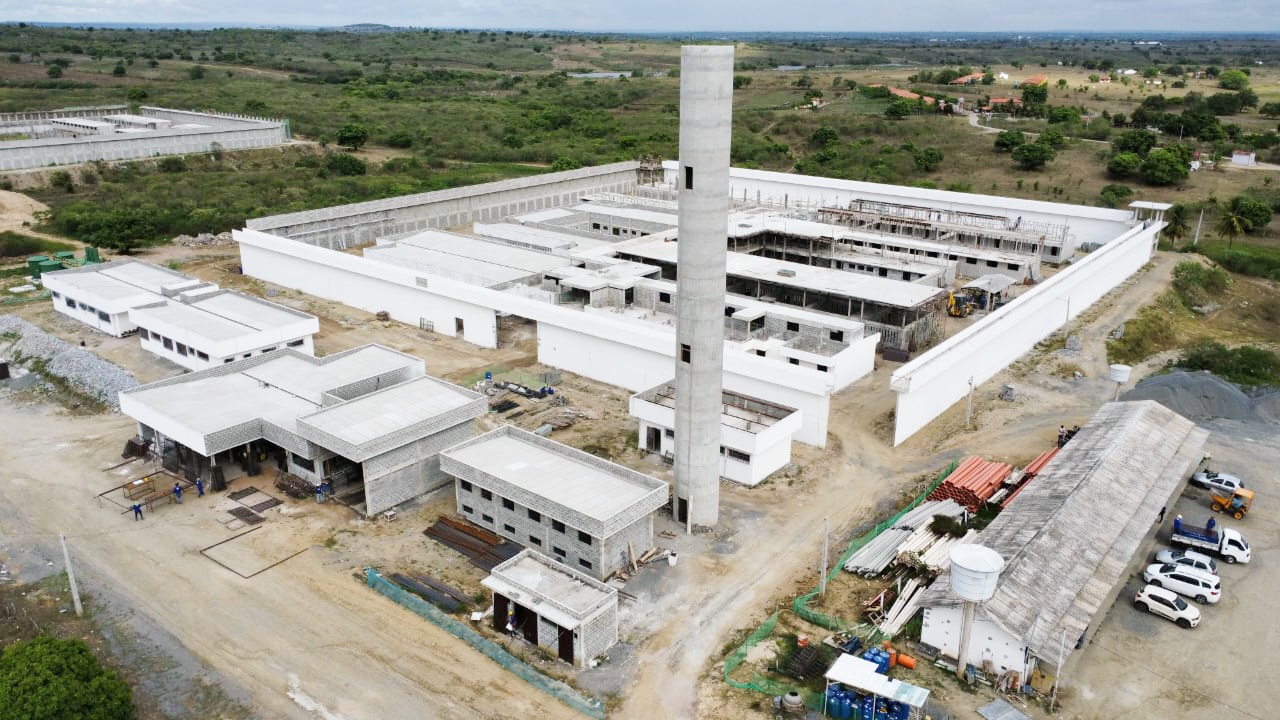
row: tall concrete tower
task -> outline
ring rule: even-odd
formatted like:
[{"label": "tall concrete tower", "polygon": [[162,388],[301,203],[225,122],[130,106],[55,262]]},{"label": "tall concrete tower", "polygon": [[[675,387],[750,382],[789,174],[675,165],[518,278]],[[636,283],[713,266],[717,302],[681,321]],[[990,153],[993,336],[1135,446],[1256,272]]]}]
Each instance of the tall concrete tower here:
[{"label": "tall concrete tower", "polygon": [[718,520],[721,432],[724,312],[732,104],[733,46],[687,46],[682,48],[680,105],[677,318],[675,438],[675,517],[689,528],[714,525]]}]

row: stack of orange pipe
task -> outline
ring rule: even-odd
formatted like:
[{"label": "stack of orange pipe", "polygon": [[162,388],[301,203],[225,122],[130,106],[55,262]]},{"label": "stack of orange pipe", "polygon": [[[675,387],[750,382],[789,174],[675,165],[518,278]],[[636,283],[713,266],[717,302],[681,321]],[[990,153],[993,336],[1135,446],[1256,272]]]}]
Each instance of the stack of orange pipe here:
[{"label": "stack of orange pipe", "polygon": [[968,457],[929,495],[928,500],[951,499],[964,506],[971,512],[976,512],[979,506],[987,501],[1008,477],[1012,471],[1012,466],[1006,463],[989,462],[979,457]]}]

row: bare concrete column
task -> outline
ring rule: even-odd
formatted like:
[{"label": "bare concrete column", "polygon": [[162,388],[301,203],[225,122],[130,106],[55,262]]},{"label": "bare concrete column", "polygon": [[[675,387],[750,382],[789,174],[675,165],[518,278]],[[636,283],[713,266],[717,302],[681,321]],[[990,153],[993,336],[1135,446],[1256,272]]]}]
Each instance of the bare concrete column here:
[{"label": "bare concrete column", "polygon": [[682,48],[678,196],[679,204],[677,308],[676,391],[675,515],[686,527],[714,525],[718,519],[723,357],[724,302],[726,287],[726,257],[732,105],[733,46],[688,46]]}]

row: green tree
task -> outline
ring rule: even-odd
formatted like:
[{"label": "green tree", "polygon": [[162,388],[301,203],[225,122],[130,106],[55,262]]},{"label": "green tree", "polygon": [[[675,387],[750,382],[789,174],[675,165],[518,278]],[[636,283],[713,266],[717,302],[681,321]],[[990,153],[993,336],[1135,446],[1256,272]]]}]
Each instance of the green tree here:
[{"label": "green tree", "polygon": [[1157,134],[1144,130],[1129,130],[1121,134],[1112,140],[1113,151],[1117,153],[1134,153],[1141,157],[1145,157],[1157,141]]},{"label": "green tree", "polygon": [[735,90],[744,88],[750,85],[752,81],[751,77],[743,75],[734,75],[733,80],[733,87]]},{"label": "green tree", "polygon": [[553,162],[551,166],[552,171],[566,171],[580,168],[583,164],[572,158],[564,156],[558,156]]},{"label": "green tree", "polygon": [[407,131],[402,130],[391,133],[387,138],[385,142],[389,147],[400,148],[408,148],[412,147],[414,140],[413,135]]},{"label": "green tree", "polygon": [[0,720],[58,720],[69,718],[84,720],[132,720],[134,713],[130,688],[113,672],[103,668],[82,640],[39,637],[32,640],[16,642],[6,647],[0,657]]},{"label": "green tree", "polygon": [[336,142],[341,146],[356,150],[368,141],[369,135],[369,131],[367,127],[363,125],[355,123],[349,123],[339,127],[335,134]]},{"label": "green tree", "polygon": [[1050,127],[1040,134],[1036,141],[1057,149],[1064,147],[1067,142],[1067,137],[1062,131],[1056,128]]},{"label": "green tree", "polygon": [[1237,91],[1247,89],[1249,82],[1248,76],[1240,70],[1232,69],[1223,71],[1218,75],[1219,87],[1224,89]]},{"label": "green tree", "polygon": [[825,147],[838,141],[838,134],[835,129],[824,124],[814,131],[810,138],[810,145],[817,148]]},{"label": "green tree", "polygon": [[1239,203],[1240,198],[1236,197],[1221,209],[1214,226],[1215,231],[1222,237],[1227,239],[1229,247],[1232,247],[1235,239],[1251,230],[1252,226],[1242,210]]},{"label": "green tree", "polygon": [[1190,214],[1187,207],[1180,203],[1176,203],[1165,214],[1166,228],[1161,232],[1173,239],[1180,239],[1186,237],[1190,229]]},{"label": "green tree", "polygon": [[1136,176],[1140,173],[1143,164],[1143,160],[1138,154],[1130,152],[1115,153],[1108,162],[1107,167],[1108,174],[1116,178],[1126,178]]},{"label": "green tree", "polygon": [[1034,170],[1042,168],[1056,157],[1056,152],[1047,144],[1037,142],[1023,144],[1013,149],[1012,158],[1019,168],[1025,170]]},{"label": "green tree", "polygon": [[114,67],[112,71],[112,75],[116,77],[124,77],[127,71],[125,66],[122,62],[118,62]]},{"label": "green tree", "polygon": [[1275,118],[1280,117],[1280,102],[1273,102],[1262,105],[1259,111],[1263,116],[1274,119]]},{"label": "green tree", "polygon": [[1237,211],[1248,223],[1250,232],[1259,231],[1269,225],[1273,216],[1271,208],[1266,203],[1247,196],[1238,196],[1230,202],[1236,205]]},{"label": "green tree", "polygon": [[149,96],[148,92],[143,87],[132,87],[127,90],[126,96],[127,100],[132,103],[139,103],[146,100]]},{"label": "green tree", "polygon": [[1047,119],[1050,124],[1074,122],[1080,120],[1080,113],[1078,109],[1067,106],[1054,106],[1049,109]]},{"label": "green tree", "polygon": [[46,73],[47,77],[54,79],[62,78],[63,74],[63,70],[61,66],[56,64],[52,64],[47,67]]},{"label": "green tree", "polygon": [[887,117],[895,119],[902,119],[914,113],[918,107],[915,102],[906,98],[894,97],[890,102],[884,113]]},{"label": "green tree", "polygon": [[196,81],[204,79],[206,76],[206,70],[203,66],[195,65],[188,68],[188,76],[190,80]]},{"label": "green tree", "polygon": [[1026,137],[1021,131],[1011,129],[1000,132],[996,137],[994,142],[994,146],[997,151],[1001,151],[1008,152],[1026,143]]},{"label": "green tree", "polygon": [[1023,88],[1022,99],[1025,106],[1042,106],[1048,101],[1048,88],[1044,85],[1030,85]]},{"label": "green tree", "polygon": [[939,150],[935,148],[925,148],[914,152],[913,159],[916,168],[924,172],[931,172],[940,167],[944,159],[943,153]]},{"label": "green tree", "polygon": [[1179,183],[1187,178],[1189,174],[1189,164],[1183,160],[1179,152],[1165,148],[1157,148],[1150,151],[1142,164],[1141,173],[1144,181],[1151,185],[1164,186]]},{"label": "green tree", "polygon": [[72,193],[75,188],[72,176],[67,170],[57,170],[50,174],[49,183],[51,187],[61,189],[68,193]]}]

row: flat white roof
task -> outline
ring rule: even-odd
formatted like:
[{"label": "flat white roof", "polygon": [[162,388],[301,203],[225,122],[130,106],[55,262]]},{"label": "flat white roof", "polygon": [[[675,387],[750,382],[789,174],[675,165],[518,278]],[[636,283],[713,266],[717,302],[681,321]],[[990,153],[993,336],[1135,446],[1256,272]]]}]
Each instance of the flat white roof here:
[{"label": "flat white roof", "polygon": [[506,243],[494,242],[472,237],[436,231],[429,231],[397,240],[393,243],[365,249],[365,257],[376,261],[407,265],[423,271],[448,276],[459,276],[490,285],[514,281],[569,264],[569,260],[561,256],[520,248]]},{"label": "flat white roof", "polygon": [[565,250],[576,246],[579,242],[579,237],[566,233],[558,232],[542,228],[510,223],[482,224],[477,222],[473,227],[473,231],[477,236],[521,243],[543,248],[548,251]]},{"label": "flat white roof", "polygon": [[[1129,204],[1129,207],[1141,209],[1162,210],[1167,210],[1172,208],[1172,204],[1168,203],[1149,201],[1134,201]],[[1234,151],[1238,153],[1242,151]]]},{"label": "flat white roof", "polygon": [[[89,265],[46,273],[44,276],[64,285],[105,300],[122,300],[131,299],[139,305],[164,299],[163,291],[167,290],[171,292],[202,284],[200,280],[169,269],[135,260],[120,260],[102,264]],[[75,299],[82,301],[88,299],[82,296]]]},{"label": "flat white roof", "polygon": [[600,203],[583,203],[573,207],[577,213],[608,216],[654,223],[676,228],[678,224],[678,214],[651,209],[613,205]]},{"label": "flat white roof", "polygon": [[358,348],[349,355],[344,355],[324,364],[316,364],[307,360],[305,356],[293,354],[284,355],[270,362],[245,369],[244,373],[258,380],[301,398],[318,406],[323,404],[323,393],[369,377],[389,372],[398,368],[414,365],[421,366],[423,360],[377,345],[369,345]]},{"label": "flat white roof", "polygon": [[521,222],[547,222],[555,219],[572,216],[576,214],[573,210],[562,207],[555,207],[542,210],[511,216],[511,219]]},{"label": "flat white roof", "polygon": [[112,121],[133,123],[152,124],[162,125],[166,126],[172,123],[170,120],[154,117],[125,113],[108,115],[104,116],[105,120]]},{"label": "flat white roof", "polygon": [[665,489],[665,482],[590,456],[595,462],[587,460],[582,452],[510,426],[506,426],[445,451],[442,455],[552,503],[600,522],[605,522],[649,497],[658,489]]},{"label": "flat white roof", "polygon": [[481,396],[454,385],[424,376],[395,385],[310,414],[304,420],[307,425],[354,445],[364,445],[467,405]]},{"label": "flat white roof", "polygon": [[[945,292],[939,288],[858,273],[830,269],[732,252],[726,254],[728,275],[870,301],[905,308],[915,307]],[[673,264],[677,263],[678,243],[658,239],[653,241],[639,241],[618,247],[616,252]],[[791,270],[794,276],[778,275],[780,270]]]},{"label": "flat white roof", "polygon": [[159,295],[164,290],[175,290],[201,284],[200,280],[176,271],[156,265],[138,261],[124,260],[93,266],[93,271],[128,283]]},{"label": "flat white roof", "polygon": [[76,126],[95,129],[114,128],[113,123],[98,120],[94,120],[86,118],[56,118],[49,121],[53,123]]},{"label": "flat white roof", "polygon": [[131,309],[136,324],[147,327],[146,319],[152,318],[214,341],[222,341],[252,335],[264,330],[281,329],[308,319],[315,320],[313,316],[287,309],[273,303],[232,291],[224,290],[212,295],[200,296],[190,302],[168,301],[161,305]]},{"label": "flat white roof", "polygon": [[[617,592],[614,588],[581,574],[531,550],[527,549],[492,569],[490,576],[481,581],[485,586],[528,607],[534,607],[539,614],[563,628],[573,630],[597,611],[611,603],[616,603]],[[526,592],[545,602],[533,604],[534,598],[525,597]]]}]

